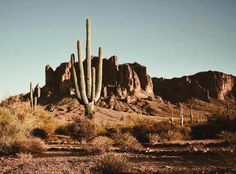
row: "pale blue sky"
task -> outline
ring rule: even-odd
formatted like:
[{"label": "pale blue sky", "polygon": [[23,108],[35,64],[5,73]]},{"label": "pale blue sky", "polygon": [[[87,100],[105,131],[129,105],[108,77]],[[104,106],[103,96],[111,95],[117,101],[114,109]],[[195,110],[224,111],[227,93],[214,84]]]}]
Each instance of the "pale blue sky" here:
[{"label": "pale blue sky", "polygon": [[103,46],[105,58],[114,55],[118,55],[120,63],[131,62],[138,62],[147,66],[149,74],[153,76],[170,78],[193,74],[200,71],[213,70],[217,70],[236,75],[236,0],[0,0],[0,72],[1,76],[0,87],[0,99],[6,95],[19,93],[28,91],[30,81],[44,85],[44,68],[46,64],[50,64],[54,68],[63,62],[68,61],[71,53],[76,51],[76,40],[81,39],[85,44],[85,23],[86,17],[91,17],[92,27],[92,54],[97,55],[98,46]]}]

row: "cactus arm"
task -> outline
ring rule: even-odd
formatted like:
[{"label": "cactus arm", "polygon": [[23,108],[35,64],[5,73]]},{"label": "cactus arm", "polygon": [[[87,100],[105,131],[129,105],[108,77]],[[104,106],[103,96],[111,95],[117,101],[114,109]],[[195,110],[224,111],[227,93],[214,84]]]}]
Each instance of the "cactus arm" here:
[{"label": "cactus arm", "polygon": [[95,98],[95,93],[96,85],[95,87],[96,83],[96,72],[94,66],[92,69],[92,89],[91,102],[94,102]]},{"label": "cactus arm", "polygon": [[90,25],[91,27],[90,18],[87,18],[86,23],[86,55],[87,71],[86,77],[87,91],[87,96],[89,100],[91,97],[91,30]]},{"label": "cactus arm", "polygon": [[41,94],[41,90],[39,84],[37,84],[35,88],[36,88],[36,97],[39,98],[40,98]]},{"label": "cactus arm", "polygon": [[79,89],[78,81],[75,67],[75,58],[74,54],[71,54],[71,63],[73,78],[75,87],[75,91],[76,93],[77,99],[81,100],[81,95]]},{"label": "cactus arm", "polygon": [[97,79],[98,77],[97,82],[96,93],[95,97],[95,101],[96,103],[99,99],[101,95],[102,83],[103,67],[103,61],[102,54],[103,52],[101,47],[99,47],[99,61],[98,68],[97,72],[98,70]]},{"label": "cactus arm", "polygon": [[89,103],[88,99],[86,95],[86,88],[84,74],[84,70],[83,66],[82,57],[81,46],[80,41],[77,41],[78,58],[79,65],[80,81],[80,87],[81,97],[85,105]]}]

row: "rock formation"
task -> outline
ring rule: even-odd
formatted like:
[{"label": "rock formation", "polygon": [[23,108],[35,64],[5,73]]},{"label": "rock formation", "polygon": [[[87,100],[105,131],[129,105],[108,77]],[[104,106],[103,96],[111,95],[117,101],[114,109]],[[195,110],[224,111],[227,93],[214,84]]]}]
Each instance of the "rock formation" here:
[{"label": "rock formation", "polygon": [[[147,73],[146,67],[141,65],[137,63],[129,64],[118,64],[118,59],[116,56],[112,56],[111,58],[103,60],[103,96],[108,97],[114,95],[118,96],[120,98],[125,98],[131,95],[142,98],[146,98],[153,95],[153,86],[151,78]],[[69,63],[63,63],[58,67],[57,67],[55,71],[47,64],[45,71],[46,83],[44,87],[44,93],[47,95],[61,96],[65,95],[69,95],[74,88],[72,81],[71,64]],[[92,57],[92,66],[98,66],[98,57]],[[78,71],[78,64],[75,65]],[[85,70],[87,68],[84,66]]]},{"label": "rock formation", "polygon": [[[118,98],[127,101],[129,100],[128,96],[135,96],[135,98],[147,98],[153,96],[160,96],[162,99],[170,101],[174,103],[185,101],[191,98],[196,98],[207,101],[211,98],[222,100],[224,100],[227,95],[236,95],[236,78],[235,76],[213,71],[202,72],[189,76],[184,76],[180,78],[167,79],[161,78],[152,78],[148,75],[146,67],[137,63],[118,64],[118,60],[117,56],[113,56],[108,59],[103,59],[103,80],[102,95],[104,99],[114,95]],[[74,93],[74,87],[72,82],[71,63],[63,63],[54,71],[48,64],[46,67],[46,84],[43,89],[45,95],[58,96],[70,95]],[[98,57],[92,57],[92,67],[98,67]],[[75,65],[78,72],[78,64]],[[84,63],[84,67],[86,70],[85,61]]]},{"label": "rock formation", "polygon": [[152,78],[153,83],[154,87],[154,94],[157,95],[161,96],[163,99],[168,100],[174,102],[184,101],[188,99],[193,97],[208,101],[211,98],[219,99],[220,100],[224,100],[226,96],[231,94],[235,95],[236,84],[235,86],[236,79],[234,76],[214,71],[209,71],[207,72],[201,72],[194,75],[181,77],[181,78],[166,79],[162,78]]}]

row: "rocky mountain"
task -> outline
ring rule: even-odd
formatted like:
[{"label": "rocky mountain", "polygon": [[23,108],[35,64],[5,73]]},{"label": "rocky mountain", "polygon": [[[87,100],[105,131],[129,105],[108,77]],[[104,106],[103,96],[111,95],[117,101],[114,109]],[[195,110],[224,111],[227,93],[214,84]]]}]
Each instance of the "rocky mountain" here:
[{"label": "rocky mountain", "polygon": [[[207,101],[211,98],[222,100],[224,100],[227,95],[235,95],[236,86],[235,84],[236,80],[235,76],[213,71],[201,72],[194,75],[171,79],[157,78],[156,77],[152,78],[148,75],[146,67],[137,63],[133,63],[119,64],[117,56],[113,56],[108,59],[103,59],[103,80],[102,97],[107,98],[113,95],[120,99],[126,99],[131,96],[135,96],[135,98],[147,98],[157,96],[174,103],[184,101],[192,97]],[[43,89],[45,96],[56,96],[73,95],[74,92],[73,81],[70,62],[66,63],[63,63],[54,70],[48,64],[45,69],[46,83]],[[98,57],[92,57],[92,66],[97,67],[98,65]],[[78,64],[75,65],[78,71]]]},{"label": "rocky mountain", "polygon": [[[133,95],[142,98],[146,98],[153,95],[153,85],[151,77],[147,73],[146,67],[141,65],[137,63],[129,64],[130,63],[124,64],[118,64],[118,59],[116,56],[112,56],[111,58],[103,60],[103,83],[102,96],[105,97],[114,95],[123,98]],[[46,82],[44,90],[47,95],[53,95],[60,96],[72,94],[74,90],[73,87],[73,80],[71,70],[71,63],[70,62],[66,63],[62,63],[59,67],[57,67],[55,71],[48,64],[45,69],[46,77]],[[97,67],[98,63],[98,57],[92,57],[92,66]],[[78,69],[78,64],[76,63],[75,67]],[[86,68],[86,66],[83,67]]]},{"label": "rocky mountain", "polygon": [[236,77],[232,75],[225,74],[221,72],[213,71],[209,71],[207,72],[201,72],[194,75],[181,77],[181,78],[166,79],[162,78],[152,78],[153,83],[154,87],[154,94],[160,96],[164,99],[169,101],[174,102],[184,101],[192,97],[207,101],[211,98],[222,100],[224,100],[227,95],[236,95]]}]

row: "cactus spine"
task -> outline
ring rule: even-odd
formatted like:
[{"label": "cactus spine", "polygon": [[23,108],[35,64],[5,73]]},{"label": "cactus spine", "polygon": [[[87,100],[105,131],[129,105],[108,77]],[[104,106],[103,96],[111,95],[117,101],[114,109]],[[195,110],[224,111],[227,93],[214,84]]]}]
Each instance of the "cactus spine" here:
[{"label": "cactus spine", "polygon": [[[87,63],[86,67],[87,73],[85,74],[83,65],[82,56],[81,45],[80,41],[77,41],[78,60],[79,68],[79,73],[78,71],[79,78],[77,78],[77,73],[75,67],[75,61],[74,54],[71,55],[71,59],[72,71],[74,79],[74,83],[76,95],[78,100],[83,102],[85,106],[85,115],[89,118],[91,118],[93,114],[94,107],[94,103],[98,101],[100,97],[101,93],[102,83],[102,68],[103,66],[102,49],[103,48],[99,47],[99,62],[97,72],[97,78],[96,75],[96,71],[95,67],[91,67],[91,53],[90,55],[91,50],[90,46],[91,44],[90,25],[90,21],[88,18],[86,21],[86,32],[87,30],[86,37],[86,63]],[[86,75],[86,83],[85,81],[85,77]],[[79,79],[79,83],[78,81],[77,79]]]}]

